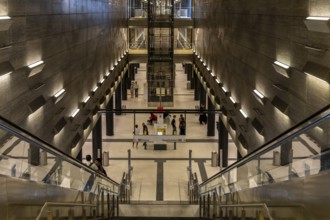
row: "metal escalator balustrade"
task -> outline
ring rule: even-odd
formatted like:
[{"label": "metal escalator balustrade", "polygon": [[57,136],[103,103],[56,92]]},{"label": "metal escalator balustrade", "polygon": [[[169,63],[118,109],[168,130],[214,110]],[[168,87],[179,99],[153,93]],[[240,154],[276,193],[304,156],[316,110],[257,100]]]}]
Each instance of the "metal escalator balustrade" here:
[{"label": "metal escalator balustrade", "polygon": [[[246,216],[258,210],[251,208],[257,204],[264,204],[270,209],[274,219],[281,219],[284,217],[292,219],[326,219],[330,218],[329,212],[327,211],[329,194],[326,189],[330,181],[330,104],[310,117],[275,138],[255,151],[210,178],[206,181],[200,184],[198,189],[200,197],[201,211],[202,216],[208,215],[227,216]],[[250,211],[247,211],[246,203],[250,206]],[[316,212],[312,207],[318,207]]]},{"label": "metal escalator balustrade", "polygon": [[[71,203],[86,203],[95,205],[100,199],[106,195],[111,197],[114,203],[117,203],[119,197],[126,198],[125,196],[120,195],[122,186],[115,181],[105,176],[99,174],[86,165],[52,146],[9,121],[0,117],[0,138],[1,142],[0,155],[0,182],[2,183],[0,188],[3,194],[0,204],[0,210],[4,210],[9,213],[6,215],[11,219],[17,218],[22,215],[33,217],[33,213],[37,216],[37,211],[43,206],[46,201],[51,202],[56,202],[57,207],[59,202],[64,204]],[[19,206],[22,211],[19,213],[12,211]],[[17,196],[18,192],[21,196]]]}]

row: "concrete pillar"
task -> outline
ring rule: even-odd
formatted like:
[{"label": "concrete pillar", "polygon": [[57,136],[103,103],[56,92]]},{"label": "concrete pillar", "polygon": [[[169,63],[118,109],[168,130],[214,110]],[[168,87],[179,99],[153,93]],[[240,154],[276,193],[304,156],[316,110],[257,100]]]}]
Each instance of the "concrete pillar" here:
[{"label": "concrete pillar", "polygon": [[[106,135],[109,136],[113,136],[114,134],[114,117],[113,112],[107,112],[106,115]],[[113,98],[112,96],[106,107],[106,110],[112,111],[113,109]]]},{"label": "concrete pillar", "polygon": [[[215,114],[213,111],[212,113],[208,113],[207,128],[207,136],[215,136]],[[215,110],[215,107],[212,102],[210,98],[208,98],[208,110],[210,111]]]},{"label": "concrete pillar", "polygon": [[[122,93],[121,86],[122,83],[120,83],[117,88],[115,92],[115,108],[116,110],[121,110],[121,106],[122,102],[121,103],[122,99],[121,101],[122,96],[121,91]],[[121,115],[121,112],[120,111],[118,112],[114,113],[117,115]]]},{"label": "concrete pillar", "polygon": [[[219,151],[217,152],[222,152],[222,158],[220,158],[219,162],[219,164],[221,159],[222,163],[222,167],[227,167],[228,165],[228,132],[219,115],[218,130],[218,147]],[[220,167],[220,164],[219,165]]]},{"label": "concrete pillar", "polygon": [[200,96],[200,107],[203,103],[204,106],[206,106],[206,92],[203,87],[200,81],[199,85],[200,83],[200,94],[199,92]]},{"label": "concrete pillar", "polygon": [[129,67],[129,71],[130,79],[131,81],[135,80],[135,73],[134,68],[135,70],[135,65],[134,64],[130,64]]},{"label": "concrete pillar", "polygon": [[99,117],[99,118],[94,127],[93,126],[92,135],[92,139],[93,155],[93,159],[100,158],[103,156],[101,155],[102,149],[102,117]]},{"label": "concrete pillar", "polygon": [[290,157],[290,155],[292,148],[292,141],[288,141],[290,142],[287,142],[282,145],[281,146],[281,155],[280,153],[281,161],[281,165],[283,166],[288,164],[292,162],[292,157]]},{"label": "concrete pillar", "polygon": [[193,67],[192,69],[192,64],[185,64],[185,68],[187,75],[187,80],[190,81],[192,77],[192,73]]},{"label": "concrete pillar", "polygon": [[29,150],[28,153],[28,163],[32,165],[36,166],[40,165],[40,150],[39,148],[35,146],[30,144]]},{"label": "concrete pillar", "polygon": [[195,85],[196,75],[195,76],[194,71],[192,67],[192,76],[190,82],[191,80],[191,89],[195,89]]},{"label": "concrete pillar", "polygon": [[82,154],[82,148],[76,157],[76,159],[82,162],[83,159]]},{"label": "concrete pillar", "polygon": [[194,100],[196,101],[200,100],[200,92],[201,86],[200,82],[196,73],[194,75],[195,80],[194,83],[195,84],[194,87]]},{"label": "concrete pillar", "polygon": [[127,100],[127,74],[125,74],[123,78],[121,83],[122,93],[122,100]]}]

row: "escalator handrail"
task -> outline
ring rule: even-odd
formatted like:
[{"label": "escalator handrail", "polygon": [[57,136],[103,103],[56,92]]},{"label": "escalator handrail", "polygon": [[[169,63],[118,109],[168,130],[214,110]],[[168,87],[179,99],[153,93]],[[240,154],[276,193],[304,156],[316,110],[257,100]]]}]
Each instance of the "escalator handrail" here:
[{"label": "escalator handrail", "polygon": [[278,147],[278,143],[283,142],[291,138],[301,131],[304,131],[312,126],[316,123],[318,123],[325,120],[330,117],[330,113],[327,114],[319,118],[312,122],[304,128],[299,128],[303,125],[307,123],[318,116],[320,116],[330,110],[330,104],[323,108],[297,124],[291,128],[283,132],[279,135],[272,139],[268,142],[262,145],[261,146],[231,165],[219,172],[209,178],[205,181],[203,182],[199,185],[200,187],[223,175],[224,174],[233,169],[241,166],[250,161],[254,159],[258,156],[264,153],[277,147]]},{"label": "escalator handrail", "polygon": [[45,141],[36,136],[12,122],[0,116],[0,128],[1,128],[19,138],[35,146],[37,146],[41,149],[42,149],[67,162],[71,164],[80,168],[82,168],[87,171],[93,175],[96,175],[101,178],[104,179],[112,184],[119,186],[119,183],[118,183],[110,178],[100,174],[85,164],[69,155],[66,153],[56,148]]}]

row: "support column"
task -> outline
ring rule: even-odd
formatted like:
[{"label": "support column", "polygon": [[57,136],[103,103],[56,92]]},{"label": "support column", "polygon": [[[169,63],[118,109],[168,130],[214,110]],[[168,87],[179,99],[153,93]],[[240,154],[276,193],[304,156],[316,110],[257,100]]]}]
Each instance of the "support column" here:
[{"label": "support column", "polygon": [[206,106],[206,92],[203,87],[201,83],[202,82],[199,83],[200,87],[200,107],[203,103],[204,106]]},{"label": "support column", "polygon": [[95,125],[93,128],[92,133],[92,141],[93,155],[93,159],[100,158],[102,157],[102,117],[100,116]]},{"label": "support column", "polygon": [[[208,113],[207,128],[207,136],[215,136],[215,114],[213,111],[212,113]],[[208,110],[211,111],[215,110],[215,107],[212,102],[210,98],[208,98]]]},{"label": "support column", "polygon": [[227,167],[228,165],[228,132],[223,122],[222,121],[220,116],[219,115],[218,130],[218,152],[222,152],[222,158],[220,158],[218,166],[219,165],[220,167],[220,159],[222,162],[222,167]]},{"label": "support column", "polygon": [[185,64],[185,68],[187,75],[187,80],[190,81],[192,77],[192,64]]},{"label": "support column", "polygon": [[32,165],[36,166],[40,165],[40,150],[39,148],[35,146],[30,144],[30,147],[28,153],[28,163]]},{"label": "support column", "polygon": [[191,85],[191,89],[195,89],[195,85],[196,75],[194,73],[193,67],[191,70],[191,81],[190,79]]},{"label": "support column", "polygon": [[[114,134],[114,116],[113,112],[107,112],[106,115],[106,135],[109,136],[113,136]],[[112,96],[108,103],[106,107],[106,110],[112,111],[113,109],[113,96]]]},{"label": "support column", "polygon": [[127,100],[127,74],[125,74],[123,78],[121,83],[122,93],[122,100]]},{"label": "support column", "polygon": [[281,146],[281,151],[280,155],[281,159],[281,165],[284,166],[290,163],[292,163],[292,152],[291,154],[292,148],[292,141],[288,141],[290,142],[287,142],[282,145]]},{"label": "support column", "polygon": [[[121,93],[121,87],[122,83],[120,83],[117,88],[115,92],[115,109],[117,110],[121,110],[121,106],[122,102],[121,103],[122,99],[121,101],[122,94]],[[118,115],[121,115],[121,112],[119,111],[114,114]]]},{"label": "support column", "polygon": [[194,79],[195,77],[194,85],[195,83],[194,88],[194,100],[196,101],[200,100],[200,82],[196,73],[194,73]]},{"label": "support column", "polygon": [[135,71],[134,68],[135,70],[135,65],[133,64],[129,64],[129,73],[131,81],[135,80]]}]

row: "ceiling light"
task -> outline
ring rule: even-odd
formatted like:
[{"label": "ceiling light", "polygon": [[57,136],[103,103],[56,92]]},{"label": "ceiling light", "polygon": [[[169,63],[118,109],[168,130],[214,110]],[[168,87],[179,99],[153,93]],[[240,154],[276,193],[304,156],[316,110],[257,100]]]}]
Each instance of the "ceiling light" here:
[{"label": "ceiling light", "polygon": [[58,98],[65,93],[65,89],[61,89],[61,90],[57,92],[54,96],[56,98]]},{"label": "ceiling light", "polygon": [[225,94],[226,93],[228,92],[224,86],[221,87]]},{"label": "ceiling light", "polygon": [[257,89],[253,90],[254,94],[258,96],[260,99],[264,99],[266,97],[264,95],[257,90],[255,90]]},{"label": "ceiling light", "polygon": [[245,118],[247,119],[248,117],[246,113],[241,109],[240,110],[241,113],[244,117]]},{"label": "ceiling light", "polygon": [[234,105],[236,102],[236,101],[231,95],[229,98],[232,102]]},{"label": "ceiling light", "polygon": [[212,77],[215,77],[215,74],[212,72],[210,73]]},{"label": "ceiling light", "polygon": [[330,17],[322,17],[310,16],[305,19],[309,20],[313,20],[326,21],[330,20]]},{"label": "ceiling light", "polygon": [[0,16],[0,20],[10,20],[11,18],[12,17],[6,16]]},{"label": "ceiling light", "polygon": [[288,78],[290,77],[289,72],[290,74],[290,66],[287,65],[278,61],[275,61],[273,64],[273,66],[275,70],[275,71],[284,76]]},{"label": "ceiling light", "polygon": [[304,22],[308,30],[311,31],[319,32],[330,33],[330,29],[329,22],[330,18],[328,17],[322,17],[310,16],[305,19]]},{"label": "ceiling light", "polygon": [[71,114],[71,118],[73,118],[79,113],[80,109],[79,108],[77,109]]},{"label": "ceiling light", "polygon": [[108,77],[110,75],[110,71],[108,71],[105,75],[105,77]]},{"label": "ceiling light", "polygon": [[216,79],[216,81],[219,85],[221,83],[219,79]]},{"label": "ceiling light", "polygon": [[91,97],[89,96],[87,96],[83,102],[85,104],[89,101]]},{"label": "ceiling light", "polygon": [[286,69],[287,69],[291,68],[289,66],[278,61],[275,61],[274,64],[275,64]]},{"label": "ceiling light", "polygon": [[28,65],[29,68],[32,69],[44,63],[45,62],[41,60],[32,64]]},{"label": "ceiling light", "polygon": [[96,87],[91,91],[95,93],[97,91],[98,87],[97,85]]}]

